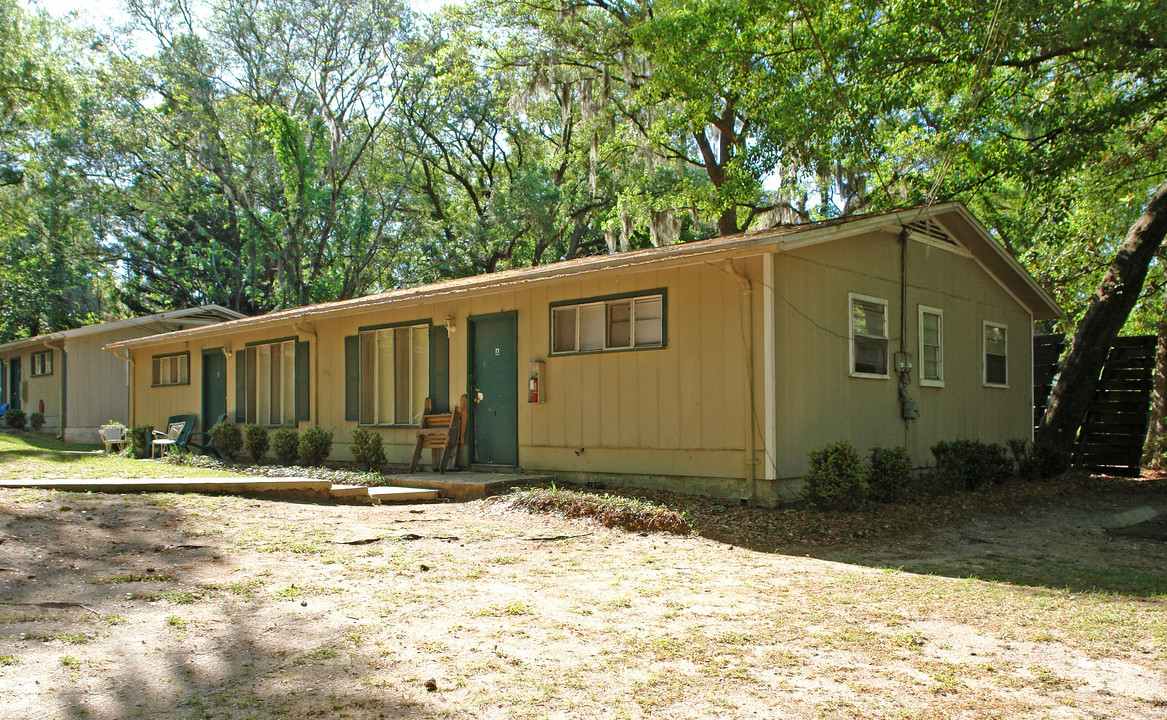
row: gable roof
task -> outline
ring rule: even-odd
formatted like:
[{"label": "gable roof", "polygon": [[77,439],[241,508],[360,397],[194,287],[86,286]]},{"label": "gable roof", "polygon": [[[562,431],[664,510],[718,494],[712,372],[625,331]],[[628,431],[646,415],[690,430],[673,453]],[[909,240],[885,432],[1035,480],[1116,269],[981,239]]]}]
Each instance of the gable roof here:
[{"label": "gable roof", "polygon": [[105,348],[111,350],[149,344],[178,341],[209,334],[241,331],[308,321],[321,316],[367,310],[386,305],[423,301],[464,292],[484,292],[638,266],[686,264],[724,258],[744,257],[839,240],[866,232],[882,230],[897,233],[906,227],[919,234],[925,230],[946,235],[953,246],[968,254],[1037,319],[1053,319],[1062,315],[1056,302],[962,204],[952,203],[764,229],[688,243],[570,260],[392,290],[362,297],[288,309],[204,327],[112,343]]},{"label": "gable roof", "polygon": [[143,328],[154,331],[149,334],[170,333],[175,323],[189,324],[200,327],[224,321],[245,318],[244,314],[216,304],[209,304],[196,307],[167,311],[146,316],[90,325],[72,329],[54,332],[0,344],[0,352],[10,351],[51,341],[56,341],[116,331],[131,328]]}]

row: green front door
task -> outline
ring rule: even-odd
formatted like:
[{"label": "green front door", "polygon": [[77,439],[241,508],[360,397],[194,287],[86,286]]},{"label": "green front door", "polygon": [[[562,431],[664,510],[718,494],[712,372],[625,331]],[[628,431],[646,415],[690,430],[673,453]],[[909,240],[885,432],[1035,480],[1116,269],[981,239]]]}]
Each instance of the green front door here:
[{"label": "green front door", "polygon": [[471,457],[474,464],[518,466],[517,431],[518,389],[517,352],[517,326],[515,312],[469,318]]},{"label": "green front door", "polygon": [[21,406],[21,358],[15,357],[9,361],[9,397],[8,401],[10,409],[19,409]]},{"label": "green front door", "polygon": [[204,351],[202,358],[202,431],[207,432],[219,418],[227,413],[227,360],[222,350]]}]

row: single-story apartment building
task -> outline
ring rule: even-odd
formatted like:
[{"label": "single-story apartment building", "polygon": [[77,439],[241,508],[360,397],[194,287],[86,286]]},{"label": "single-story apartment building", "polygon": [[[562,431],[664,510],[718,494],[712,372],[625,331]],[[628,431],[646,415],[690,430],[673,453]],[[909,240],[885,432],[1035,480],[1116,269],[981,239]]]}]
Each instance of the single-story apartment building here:
[{"label": "single-story apartment building", "polygon": [[[845,438],[860,447],[905,445],[920,466],[930,463],[930,448],[936,441],[966,438],[997,442],[1032,436],[1032,334],[1034,321],[1059,317],[1057,304],[963,205],[949,204],[771,229],[672,246],[579,259],[402,289],[110,344],[131,359],[131,422],[161,426],[169,415],[194,412],[213,419],[221,407],[237,420],[275,427],[323,426],[334,431],[334,459],[350,459],[351,429],[364,425],[381,431],[391,462],[408,463],[427,395],[440,410],[470,397],[464,464],[554,473],[566,479],[588,479],[773,503],[796,488],[811,449]],[[189,369],[180,383],[157,368],[173,361]]]},{"label": "single-story apartment building", "polygon": [[0,344],[0,403],[32,413],[39,411],[45,415],[45,430],[56,433],[69,442],[99,443],[98,428],[112,420],[127,423],[129,418],[128,392],[129,382],[128,361],[101,349],[112,342],[197,327],[244,317],[241,313],[213,304],[165,312],[148,316],[91,325]]}]

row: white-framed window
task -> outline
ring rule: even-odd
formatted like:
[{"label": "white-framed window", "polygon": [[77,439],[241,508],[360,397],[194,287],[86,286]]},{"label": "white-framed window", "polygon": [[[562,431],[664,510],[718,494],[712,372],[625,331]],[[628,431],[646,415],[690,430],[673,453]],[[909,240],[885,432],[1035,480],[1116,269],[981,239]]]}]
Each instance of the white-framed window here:
[{"label": "white-framed window", "polygon": [[50,350],[32,353],[30,359],[31,363],[30,376],[42,376],[51,375],[53,371],[52,357],[54,353]]},{"label": "white-framed window", "polygon": [[245,422],[272,427],[296,426],[296,340],[287,340],[248,346],[246,350],[246,395]]},{"label": "white-framed window", "polygon": [[158,386],[189,385],[189,352],[168,355],[156,356],[152,357],[152,386]]},{"label": "white-framed window", "polygon": [[849,293],[850,321],[850,374],[854,377],[877,378],[888,378],[888,348],[889,344],[887,330],[887,300],[853,293]]},{"label": "white-framed window", "polygon": [[983,365],[984,369],[983,380],[985,386],[994,387],[1008,387],[1007,356],[1007,325],[989,321],[983,321]]},{"label": "white-framed window", "polygon": [[429,341],[430,327],[427,323],[362,331],[359,335],[359,386],[360,404],[358,421],[360,425],[419,425],[425,410],[424,405],[429,389]]},{"label": "white-framed window", "polygon": [[607,299],[571,304],[556,305],[551,308],[552,335],[552,354],[559,354],[654,348],[663,347],[665,342],[665,304],[663,292],[639,296]]},{"label": "white-framed window", "polygon": [[944,385],[943,313],[940,309],[920,305],[918,310],[919,316],[919,328],[920,386],[940,387]]}]

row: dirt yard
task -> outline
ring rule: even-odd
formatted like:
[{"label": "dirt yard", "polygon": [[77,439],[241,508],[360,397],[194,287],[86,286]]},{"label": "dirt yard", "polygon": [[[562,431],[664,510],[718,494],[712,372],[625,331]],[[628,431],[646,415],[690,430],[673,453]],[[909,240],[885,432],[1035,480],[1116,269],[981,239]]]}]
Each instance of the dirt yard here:
[{"label": "dirt yard", "polygon": [[[1098,524],[1112,512],[1147,503],[1167,512],[1162,479],[1154,483],[1130,483],[1039,510],[978,510],[962,521],[879,538],[854,530],[852,540],[781,545],[783,513],[700,503],[689,508],[706,536],[643,535],[503,510],[492,503],[373,507],[317,505],[232,497],[86,495],[30,490],[0,490],[0,718],[471,718],[1165,718],[1167,710],[1167,542],[1109,536]],[[770,522],[766,541],[745,526]]]}]

